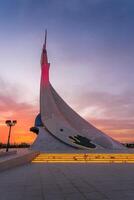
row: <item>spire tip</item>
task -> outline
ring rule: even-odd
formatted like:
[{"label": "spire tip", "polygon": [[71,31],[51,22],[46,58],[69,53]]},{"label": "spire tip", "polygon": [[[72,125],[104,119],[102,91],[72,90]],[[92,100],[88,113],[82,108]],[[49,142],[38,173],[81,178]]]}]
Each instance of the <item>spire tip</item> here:
[{"label": "spire tip", "polygon": [[45,29],[45,39],[44,46],[46,50],[46,48],[47,36],[47,29]]}]

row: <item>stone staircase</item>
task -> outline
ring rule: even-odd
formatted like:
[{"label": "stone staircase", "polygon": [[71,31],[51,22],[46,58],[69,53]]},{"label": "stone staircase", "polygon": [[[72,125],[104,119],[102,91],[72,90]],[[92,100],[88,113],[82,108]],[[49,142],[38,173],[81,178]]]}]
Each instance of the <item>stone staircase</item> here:
[{"label": "stone staircase", "polygon": [[134,163],[134,154],[130,153],[96,153],[84,154],[78,153],[80,154],[70,153],[41,153],[31,161],[33,162],[31,163]]}]

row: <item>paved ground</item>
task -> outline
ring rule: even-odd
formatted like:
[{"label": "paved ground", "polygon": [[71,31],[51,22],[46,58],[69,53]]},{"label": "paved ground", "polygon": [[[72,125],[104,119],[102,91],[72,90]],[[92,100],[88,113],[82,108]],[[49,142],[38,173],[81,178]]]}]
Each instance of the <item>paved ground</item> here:
[{"label": "paved ground", "polygon": [[2,172],[0,174],[0,200],[107,200],[134,200],[134,164],[80,164],[29,164]]},{"label": "paved ground", "polygon": [[[7,155],[5,155],[6,151],[7,150],[3,149],[0,151],[0,162],[4,161],[8,159],[14,158],[25,154],[29,152],[29,149],[27,148],[22,148],[24,149],[21,148],[19,149],[10,149],[10,150],[7,154]],[[10,153],[15,152],[16,150],[16,153],[10,154],[8,156],[8,153]],[[3,152],[4,156],[2,154]]]}]

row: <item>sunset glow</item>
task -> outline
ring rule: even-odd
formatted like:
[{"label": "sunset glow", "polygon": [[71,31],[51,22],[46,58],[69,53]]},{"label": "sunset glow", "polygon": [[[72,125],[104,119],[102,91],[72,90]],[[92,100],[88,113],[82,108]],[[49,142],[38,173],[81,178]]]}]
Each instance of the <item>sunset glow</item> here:
[{"label": "sunset glow", "polygon": [[[45,27],[48,31],[48,41],[47,43],[48,57],[51,64],[50,73],[50,81],[61,97],[77,112],[88,121],[112,137],[122,142],[134,142],[134,93],[133,86],[134,66],[133,68],[134,58],[133,54],[134,48],[134,13],[132,9],[134,5],[132,1],[117,4],[111,1],[110,5],[105,1],[74,1],[62,3],[62,1],[51,1],[50,5],[47,1],[39,1],[38,4],[29,0],[25,1],[20,1],[16,4],[14,0],[12,1],[7,0],[6,2],[0,3],[0,22],[1,26],[0,37],[0,56],[1,54],[0,64],[0,142],[7,143],[8,128],[4,122],[9,119],[17,120],[17,124],[13,127],[11,135],[11,143],[18,143],[25,142],[32,143],[37,136],[33,133],[29,132],[30,127],[34,126],[34,121],[39,111],[40,73],[44,68],[40,69],[40,60],[43,41],[44,43]],[[49,81],[49,62],[46,69],[48,70],[43,73],[45,77],[42,77],[42,85],[44,80]]]}]

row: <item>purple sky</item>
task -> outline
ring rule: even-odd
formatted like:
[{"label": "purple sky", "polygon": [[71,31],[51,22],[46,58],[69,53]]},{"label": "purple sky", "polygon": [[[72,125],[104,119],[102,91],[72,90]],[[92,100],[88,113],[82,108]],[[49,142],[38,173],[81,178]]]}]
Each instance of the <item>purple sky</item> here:
[{"label": "purple sky", "polygon": [[[67,1],[59,0],[0,0],[0,93],[0,109],[5,102],[3,99],[12,99],[17,105],[23,103],[36,107],[38,106],[39,87],[40,77],[40,57],[44,35],[45,28],[48,28],[48,39],[47,43],[48,55],[51,64],[50,73],[50,79],[54,87],[67,102],[78,112],[87,119],[92,121],[96,125],[112,134],[116,137],[116,133],[119,138],[127,138],[134,141],[134,92],[133,88],[134,76],[134,7],[134,1],[130,0],[69,0]],[[1,113],[1,121],[7,117],[12,115],[12,109],[8,105]],[[35,111],[32,115],[34,119]]]}]

